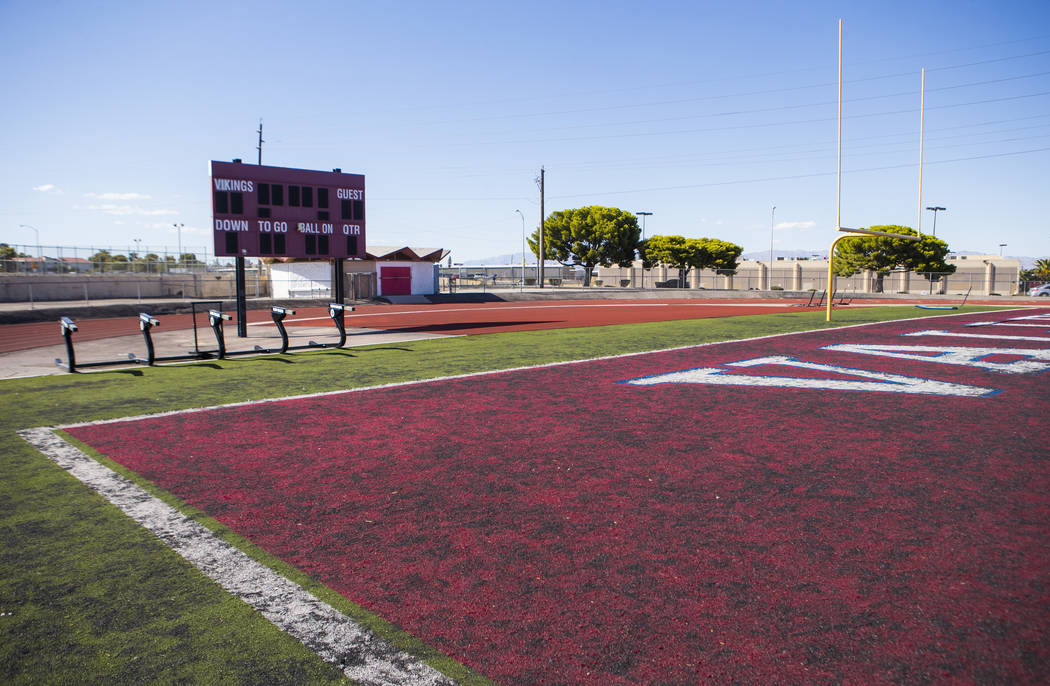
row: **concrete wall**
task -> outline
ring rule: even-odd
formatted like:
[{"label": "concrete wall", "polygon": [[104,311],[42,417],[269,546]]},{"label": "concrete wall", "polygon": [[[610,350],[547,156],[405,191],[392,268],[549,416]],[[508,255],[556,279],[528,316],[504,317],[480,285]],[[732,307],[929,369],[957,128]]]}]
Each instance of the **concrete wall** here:
[{"label": "concrete wall", "polygon": [[[686,280],[689,287],[707,289],[821,291],[826,288],[828,263],[825,259],[789,260],[774,261],[742,260],[732,278],[707,270],[691,270]],[[991,294],[1011,295],[1016,293],[1021,263],[1017,259],[985,255],[949,256],[948,263],[956,266],[956,272],[932,283],[933,293],[963,294],[972,289],[971,294]],[[598,268],[596,278],[604,286],[626,286],[636,288],[653,288],[658,283],[677,276],[675,271],[660,267],[644,271],[639,260],[632,268]],[[883,278],[882,292],[919,294],[931,291],[931,283],[924,275],[897,270]],[[871,272],[864,272],[848,277],[836,277],[834,289],[840,292],[869,293],[877,291],[877,275]]]},{"label": "concrete wall", "polygon": [[[232,298],[235,294],[235,279],[232,271],[183,274],[155,275],[133,274],[119,275],[75,274],[61,275],[0,275],[0,302],[87,301],[106,299],[202,298],[207,299]],[[246,283],[248,297],[268,297],[270,293],[268,280],[256,278],[254,271],[249,273]]]}]

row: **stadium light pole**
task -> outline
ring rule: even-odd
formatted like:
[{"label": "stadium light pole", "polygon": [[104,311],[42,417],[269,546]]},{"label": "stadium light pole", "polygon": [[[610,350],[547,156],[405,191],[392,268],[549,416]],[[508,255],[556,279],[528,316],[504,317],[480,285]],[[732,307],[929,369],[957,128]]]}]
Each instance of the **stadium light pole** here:
[{"label": "stadium light pole", "polygon": [[936,223],[937,215],[938,211],[943,211],[947,209],[945,207],[937,206],[927,206],[925,209],[934,213],[933,225],[932,230],[932,235],[936,238]]},{"label": "stadium light pole", "polygon": [[1003,257],[1004,248],[1009,244],[1005,243],[1001,243],[999,244],[1000,250],[1000,257]]},{"label": "stadium light pole", "polygon": [[520,209],[516,209],[515,212],[521,216],[522,224],[522,245],[523,247],[522,264],[521,287],[523,288],[525,280],[526,258],[526,225],[524,216]]},{"label": "stadium light pole", "polygon": [[20,224],[19,227],[32,229],[35,233],[36,247],[37,247],[38,257],[42,257],[42,250],[40,245],[39,232],[37,228],[30,225]]}]

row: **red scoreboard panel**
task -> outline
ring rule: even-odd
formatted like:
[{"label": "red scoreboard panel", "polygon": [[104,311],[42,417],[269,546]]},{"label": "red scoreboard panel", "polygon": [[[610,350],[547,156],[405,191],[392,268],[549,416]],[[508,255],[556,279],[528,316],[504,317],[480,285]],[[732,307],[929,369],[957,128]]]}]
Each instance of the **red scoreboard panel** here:
[{"label": "red scoreboard panel", "polygon": [[365,192],[363,175],[342,173],[339,169],[329,172],[216,161],[210,161],[210,172],[213,207],[214,251],[216,256],[328,258],[363,258],[365,254]]}]

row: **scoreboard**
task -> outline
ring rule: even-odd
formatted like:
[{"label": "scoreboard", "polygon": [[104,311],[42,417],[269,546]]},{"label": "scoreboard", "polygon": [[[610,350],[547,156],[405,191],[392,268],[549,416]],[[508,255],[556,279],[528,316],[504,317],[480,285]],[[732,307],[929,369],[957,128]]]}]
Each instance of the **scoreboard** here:
[{"label": "scoreboard", "polygon": [[239,257],[363,258],[365,254],[365,192],[363,175],[342,173],[339,168],[329,172],[247,164],[236,160],[232,162],[211,161],[210,168],[214,233],[214,254],[218,256]]}]

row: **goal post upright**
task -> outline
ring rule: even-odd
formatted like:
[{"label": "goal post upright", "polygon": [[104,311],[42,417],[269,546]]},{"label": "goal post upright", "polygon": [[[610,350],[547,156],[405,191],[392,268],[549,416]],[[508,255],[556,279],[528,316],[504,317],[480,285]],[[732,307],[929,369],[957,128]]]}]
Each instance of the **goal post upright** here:
[{"label": "goal post upright", "polygon": [[[842,116],[843,94],[842,61],[842,49],[843,19],[840,18],[838,24],[838,109],[837,126],[838,130],[837,139],[837,171],[836,229],[841,231],[841,188],[842,160]],[[833,271],[834,251],[837,244],[844,236],[839,236],[833,241],[829,250],[828,264],[827,290],[829,295],[826,307],[826,321],[831,321],[832,302],[834,293],[833,284],[834,275]]]},{"label": "goal post upright", "polygon": [[840,17],[838,29],[838,114],[837,119],[838,123],[837,144],[837,193],[836,216],[836,228],[841,227],[841,197],[842,143],[842,117],[843,95],[842,60],[842,43],[843,21]]},{"label": "goal post upright", "polygon": [[[838,243],[844,239],[854,237],[862,237],[867,235],[901,239],[911,241],[921,240],[921,231],[916,235],[901,234],[875,231],[868,229],[854,229],[841,227],[841,185],[842,163],[842,122],[843,92],[842,63],[842,43],[843,21],[840,17],[838,28],[838,125],[836,230],[845,234],[836,237],[829,248],[827,282],[828,299],[826,306],[826,321],[831,322],[832,305],[834,292],[833,286],[834,272],[833,267],[835,251]],[[919,203],[921,223],[922,167],[922,145],[923,131],[925,69],[922,70],[922,100],[920,119]]]}]

